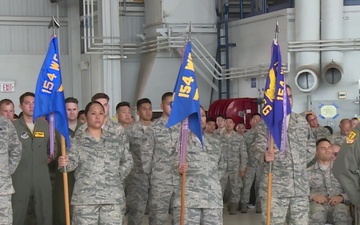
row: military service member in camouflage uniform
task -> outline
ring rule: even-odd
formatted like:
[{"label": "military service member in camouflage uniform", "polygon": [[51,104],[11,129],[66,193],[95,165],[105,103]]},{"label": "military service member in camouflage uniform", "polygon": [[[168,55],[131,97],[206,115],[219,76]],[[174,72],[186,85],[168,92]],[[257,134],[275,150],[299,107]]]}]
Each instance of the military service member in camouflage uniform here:
[{"label": "military service member in camouflage uniform", "polygon": [[217,129],[215,130],[215,134],[219,135],[224,133],[225,131],[225,116],[223,115],[219,115],[216,117],[216,121]]},{"label": "military service member in camouflage uniform", "polygon": [[[189,137],[187,157],[187,162],[188,166],[180,167],[179,170],[180,174],[185,171],[186,171],[185,215],[184,222],[188,225],[223,225],[223,207],[222,194],[220,180],[225,171],[226,165],[225,159],[221,152],[219,140],[208,134],[204,134],[203,139],[203,148],[198,138],[192,133],[190,133]],[[174,225],[180,225],[181,192],[181,186],[179,185],[176,191],[174,203]],[[201,107],[201,117],[202,127],[205,128],[206,122],[206,117],[205,112]]]},{"label": "military service member in camouflage uniform", "polygon": [[255,141],[254,129],[261,120],[261,115],[258,113],[256,113],[251,116],[250,124],[252,129],[244,133],[244,139],[247,152],[248,156],[247,170],[244,179],[243,178],[244,185],[241,191],[241,213],[247,213],[247,206],[250,199],[251,188],[253,183],[256,176],[255,184],[256,206],[256,212],[261,214],[261,207],[260,198],[258,197],[258,193],[261,170],[260,166],[256,166],[251,151],[252,145]]},{"label": "military service member in camouflage uniform", "polygon": [[60,156],[58,161],[60,169],[65,166],[68,171],[75,171],[75,184],[71,202],[73,206],[73,213],[72,224],[81,225],[96,224],[119,225],[123,224],[123,209],[125,206],[125,201],[124,190],[122,184],[129,173],[133,165],[132,157],[128,150],[128,144],[122,142],[122,139],[117,134],[106,131],[101,128],[104,123],[105,115],[103,106],[98,102],[90,102],[85,109],[88,128],[78,137],[72,139],[71,148],[68,153],[68,156]]},{"label": "military service member in camouflage uniform", "polygon": [[227,162],[227,169],[225,173],[221,180],[222,191],[224,195],[227,190],[229,193],[229,210],[231,215],[236,214],[238,204],[240,200],[240,193],[242,186],[242,182],[241,178],[245,175],[247,164],[248,157],[243,137],[234,131],[234,123],[232,118],[226,118],[225,125],[226,131],[221,136],[221,142],[223,154],[225,155]]},{"label": "military service member in camouflage uniform", "polygon": [[154,121],[152,125],[146,129],[144,136],[143,143],[141,147],[141,160],[142,158],[144,172],[150,177],[149,211],[149,225],[154,225],[167,224],[170,203],[176,189],[180,184],[177,170],[173,167],[177,164],[179,159],[178,150],[179,129],[178,125],[168,128],[166,126],[171,110],[170,106],[172,98],[172,93],[168,92],[162,95],[161,107],[163,111],[163,115],[158,120]]},{"label": "military service member in camouflage uniform", "polygon": [[[48,154],[49,146],[49,130],[48,123],[42,119],[37,119],[34,125],[33,121],[34,99],[35,93],[27,92],[20,96],[20,107],[23,113],[22,117],[14,122],[18,137],[22,144],[22,154],[20,162],[16,170],[12,176],[15,193],[12,197],[12,202],[14,217],[13,225],[22,225],[27,224],[30,222],[25,222],[30,198],[33,198],[37,224],[42,225],[52,225],[52,191],[48,166],[48,164],[53,159],[50,159]],[[32,207],[30,203],[30,208]]]},{"label": "military service member in camouflage uniform", "polygon": [[[268,168],[268,162],[273,161],[272,180],[271,225],[283,225],[286,219],[286,216],[289,212],[289,225],[308,225],[309,198],[309,182],[306,168],[306,164],[314,158],[315,152],[315,141],[311,131],[304,117],[298,114],[292,112],[288,117],[287,142],[285,153],[281,153],[274,144],[274,153],[267,151],[268,130],[262,120],[255,129],[256,140],[253,147],[254,156],[255,160],[258,165],[264,166],[264,172],[261,179],[259,193],[263,209],[262,212],[262,221],[265,225],[266,215]],[[291,108],[293,104],[292,93],[290,87],[286,87],[290,102]]]},{"label": "military service member in camouflage uniform", "polygon": [[9,99],[2,99],[0,102],[0,114],[11,121],[14,121],[14,112],[15,114],[14,103]]},{"label": "military service member in camouflage uniform", "polygon": [[[105,112],[105,120],[103,125],[102,128],[107,131],[111,133],[115,133],[119,135],[125,133],[125,129],[116,122],[112,120],[111,119],[109,116],[109,100],[110,100],[109,96],[104,93],[96,93],[91,99],[91,101],[95,101],[99,102],[103,105]],[[75,136],[81,136],[82,134],[86,129],[87,128],[87,124],[86,123],[80,127],[77,131]],[[125,135],[121,135],[121,137],[126,137]],[[125,140],[123,141],[128,141],[126,140]]]},{"label": "military service member in camouflage uniform", "polygon": [[243,122],[239,122],[236,126],[235,128],[236,132],[242,136],[244,136],[246,129],[246,127],[244,123]]},{"label": "military service member in camouflage uniform", "polygon": [[[328,129],[324,127],[319,125],[318,120],[316,116],[313,112],[308,112],[305,117],[309,125],[315,139],[315,141],[316,141],[322,138],[326,138],[330,136],[331,135],[329,130]],[[315,156],[314,159],[306,165],[309,167],[315,164],[317,160]]]},{"label": "military service member in camouflage uniform", "polygon": [[15,128],[11,121],[0,115],[0,184],[1,188],[0,193],[0,224],[8,225],[12,225],[13,217],[11,202],[11,196],[15,191],[12,182],[11,176],[15,171],[20,161],[22,152],[22,147],[21,143],[18,138]]},{"label": "military service member in camouflage uniform", "polygon": [[[59,156],[61,155],[61,138],[59,133],[56,133],[57,153],[56,159],[54,160],[55,164],[55,178],[53,190],[53,225],[66,225],[65,211],[64,190],[63,175],[58,169],[57,161]],[[71,137],[75,137],[74,136],[77,130],[82,124],[77,118],[79,110],[78,105],[78,100],[72,97],[68,97],[70,98],[65,99],[65,104],[68,121],[69,129],[69,133]],[[75,181],[74,172],[67,172],[68,179],[68,183],[69,199],[71,198],[74,186]],[[72,211],[70,207],[70,216],[72,215]]]},{"label": "military service member in camouflage uniform", "polygon": [[357,117],[353,117],[351,120],[351,128],[354,128],[358,126],[359,124],[359,119]]},{"label": "military service member in camouflage uniform", "polygon": [[329,141],[333,144],[337,144],[341,146],[344,142],[349,134],[351,130],[351,121],[348,119],[341,119],[339,127],[340,127],[340,131],[335,133],[329,137],[328,136]]},{"label": "military service member in camouflage uniform", "polygon": [[334,176],[332,172],[333,156],[332,147],[330,142],[325,138],[317,140],[316,147],[316,154],[317,162],[312,166],[308,170],[310,186],[310,219],[309,223],[312,225],[323,225],[327,222],[337,225],[350,225],[352,220],[350,215],[349,206],[345,205],[350,203],[347,196],[341,187],[339,182]]},{"label": "military service member in camouflage uniform", "polygon": [[126,180],[126,200],[128,212],[128,225],[141,225],[145,213],[145,209],[148,201],[148,195],[150,186],[149,181],[148,175],[144,172],[141,159],[141,154],[140,150],[143,143],[142,138],[147,128],[151,125],[152,113],[152,107],[151,102],[148,98],[144,98],[137,101],[137,113],[140,120],[136,122],[126,130],[130,145],[130,151],[132,155],[134,162],[134,166]]},{"label": "military service member in camouflage uniform", "polygon": [[205,133],[206,133],[210,135],[215,136],[216,125],[216,121],[215,120],[211,118],[207,118],[206,122],[206,126],[204,132]]},{"label": "military service member in camouflage uniform", "polygon": [[313,133],[315,140],[318,140],[322,138],[325,138],[331,135],[329,130],[328,129],[324,127],[319,125],[317,117],[312,113],[310,113],[306,115],[306,119]]},{"label": "military service member in camouflage uniform", "polygon": [[130,126],[132,121],[132,118],[130,104],[129,102],[121,102],[117,104],[116,109],[116,117],[120,126],[124,128],[124,129]]}]

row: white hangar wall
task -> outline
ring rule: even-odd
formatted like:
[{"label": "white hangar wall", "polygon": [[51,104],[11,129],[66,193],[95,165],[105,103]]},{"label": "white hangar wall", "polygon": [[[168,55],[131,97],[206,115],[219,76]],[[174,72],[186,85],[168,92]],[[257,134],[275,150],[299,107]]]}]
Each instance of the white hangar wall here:
[{"label": "white hangar wall", "polygon": [[[133,106],[138,98],[147,97],[153,101],[154,109],[159,110],[161,94],[166,91],[172,91],[180,63],[180,47],[163,50],[149,51],[143,54],[130,54],[125,58],[117,58],[116,55],[85,54],[82,45],[83,27],[81,13],[81,1],[61,0],[59,4],[59,14],[61,27],[59,33],[63,79],[66,96],[73,96],[79,99],[83,108],[95,92],[105,92],[110,94],[113,115],[116,104],[120,101],[129,101]],[[360,34],[358,25],[360,6],[342,6],[342,37],[331,37],[340,38],[355,45],[354,50],[341,51],[342,55],[341,65],[343,72],[343,77],[337,85],[328,85],[319,74],[319,86],[310,93],[301,92],[294,84],[300,62],[296,52],[289,52],[289,46],[294,47],[293,41],[312,40],[298,36],[296,26],[307,21],[297,20],[295,13],[298,9],[287,9],[236,21],[230,23],[230,41],[238,46],[231,48],[231,68],[245,68],[252,67],[267,68],[270,61],[270,49],[275,27],[275,21],[279,20],[280,30],[279,41],[281,45],[283,63],[288,66],[288,82],[293,88],[295,102],[294,111],[300,112],[306,110],[316,108],[318,103],[322,101],[338,103],[341,109],[348,105],[347,117],[359,115],[359,106],[354,103],[358,97],[360,54],[356,48]],[[182,11],[187,10],[187,18],[176,8],[186,4],[182,1],[167,0],[165,1],[155,0],[150,4],[146,4],[138,10],[135,6],[135,11],[126,11],[117,4],[117,8],[112,5],[100,5],[101,12],[93,22],[96,36],[112,35],[122,43],[149,48],[148,42],[155,40],[159,37],[174,37],[184,35],[190,18],[193,23],[193,34],[214,58],[217,45],[215,5],[208,1],[187,1],[188,9],[181,8]],[[48,45],[51,32],[47,27],[51,16],[56,15],[56,7],[47,0],[2,0],[0,6],[0,81],[12,80],[16,82],[15,93],[0,93],[1,98],[11,98],[17,106],[19,95],[26,91],[34,91],[35,83]],[[264,84],[264,74],[255,77],[235,78],[231,80],[231,97],[261,97]],[[201,102],[206,108],[210,102],[212,72],[194,57],[200,92]],[[348,97],[344,100],[338,100],[338,91],[346,91]],[[252,88],[251,83],[257,84]]]},{"label": "white hangar wall", "polygon": [[[47,27],[52,16],[57,16],[57,7],[48,0],[29,0],[25,1],[19,0],[4,0],[0,2],[0,52],[0,81],[15,81],[15,92],[9,93],[0,93],[1,98],[8,98],[14,101],[16,106],[19,104],[19,96],[26,91],[34,92],[37,78],[46,53],[52,32]],[[77,65],[74,65],[73,60],[80,55],[80,51],[73,45],[80,46],[80,41],[74,42],[74,39],[80,40],[80,35],[75,33],[79,28],[78,11],[74,11],[72,5],[78,5],[75,1],[68,2],[63,0],[59,5],[58,10],[59,21],[61,26],[58,32],[60,51],[60,57],[63,81],[66,95],[81,98],[78,79],[80,72]],[[20,110],[16,107],[16,113]]]},{"label": "white hangar wall", "polygon": [[[356,41],[360,36],[360,27],[357,25],[360,18],[359,10],[360,6],[344,6],[342,20],[343,26],[342,31],[343,41],[350,41],[355,47],[346,46],[347,49],[338,51],[343,54],[343,58],[340,64],[343,70],[343,75],[339,83],[332,85],[325,82],[323,77],[319,75],[318,87],[314,90],[310,92],[303,92],[298,89],[295,83],[295,79],[299,68],[299,57],[296,52],[291,52],[288,47],[289,43],[300,40],[297,36],[296,25],[295,9],[286,9],[254,17],[236,21],[230,23],[230,40],[236,43],[237,47],[233,48],[231,52],[231,63],[232,67],[246,68],[247,67],[264,65],[268,66],[270,62],[271,44],[274,34],[276,20],[278,20],[280,28],[279,40],[281,47],[283,65],[289,66],[287,77],[287,83],[292,86],[295,104],[293,110],[296,112],[302,112],[308,110],[312,110],[320,114],[318,104],[335,104],[338,108],[338,118],[330,120],[325,119],[319,121],[324,125],[330,125],[337,129],[337,123],[339,118],[359,116],[359,104],[357,103],[359,95],[360,63],[360,53],[356,46]],[[263,89],[265,81],[265,75],[258,75],[260,76],[249,77],[232,80],[232,97],[259,97],[263,96]],[[338,92],[346,92],[346,99],[338,99]],[[256,87],[251,89],[252,78],[256,80]],[[312,23],[317,23],[320,21],[307,21],[310,27]],[[319,62],[320,66],[325,67]],[[336,62],[336,55],[334,59]]]},{"label": "white hangar wall", "polygon": [[[173,90],[181,61],[181,50],[184,45],[186,30],[190,20],[192,24],[192,37],[204,46],[212,57],[215,57],[216,45],[216,24],[215,3],[207,0],[192,1],[188,0],[170,0],[164,1],[154,0],[150,2],[146,1],[139,13],[135,13],[136,5],[127,5],[127,13],[120,3],[120,18],[115,18],[114,10],[106,14],[98,8],[98,17],[94,19],[95,35],[102,36],[109,34],[113,39],[117,38],[126,46],[137,46],[136,54],[125,53],[118,58],[110,53],[104,54],[82,54],[81,63],[86,66],[81,70],[82,84],[82,93],[84,103],[96,92],[103,91],[109,94],[111,111],[114,115],[116,104],[120,101],[128,101],[134,109],[137,99],[146,97],[152,100],[154,111],[160,111],[161,96],[165,92]],[[212,74],[194,57],[201,102],[206,108],[210,103],[210,97],[211,87],[208,81],[212,81]],[[117,19],[119,23],[119,31],[115,28],[107,29],[102,25],[105,20],[109,21],[111,17],[111,25]],[[183,16],[186,10],[186,17]],[[204,9],[199,12],[199,8]],[[113,33],[118,33],[117,37]]]}]

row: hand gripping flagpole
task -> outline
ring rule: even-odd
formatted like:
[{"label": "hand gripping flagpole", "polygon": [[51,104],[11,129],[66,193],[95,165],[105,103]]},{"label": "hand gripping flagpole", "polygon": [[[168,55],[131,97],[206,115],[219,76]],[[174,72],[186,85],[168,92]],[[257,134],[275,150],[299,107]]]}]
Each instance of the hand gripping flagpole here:
[{"label": "hand gripping flagpole", "polygon": [[[69,200],[68,179],[68,175],[66,171],[66,167],[64,167],[63,180],[64,196],[65,216],[66,221],[66,225],[70,225],[70,213]],[[50,148],[51,156],[54,156],[54,148],[55,124],[54,113],[50,113],[50,125],[49,123],[50,130]],[[60,24],[58,23],[54,17],[53,16],[48,26],[49,29],[53,29],[53,37],[57,36],[56,35],[56,29],[60,29]],[[65,139],[63,135],[59,135],[61,136],[61,143],[60,141],[61,149],[61,154],[62,156],[66,156],[66,146]]]},{"label": "hand gripping flagpole", "polygon": [[[186,118],[181,122],[180,143],[180,167],[183,167],[187,164],[186,159],[188,143],[189,129],[189,125],[188,118]],[[180,219],[180,225],[184,225],[185,217],[185,202],[186,182],[186,171],[182,171],[181,178],[182,178],[181,187],[181,198]],[[191,37],[191,22],[190,20],[189,24],[187,40],[185,41],[190,41]]]},{"label": "hand gripping flagpole", "polygon": [[[267,199],[266,218],[266,225],[270,225],[271,219],[271,209],[272,189],[272,171],[273,163],[271,160],[269,163],[268,172]],[[270,131],[269,130],[268,139],[268,151],[271,153],[275,152],[274,151],[274,141],[273,137],[270,133]],[[278,42],[278,38],[279,30],[278,21],[276,21],[276,22],[275,36],[274,41],[276,45]],[[278,69],[281,69],[281,65],[278,65]]]}]

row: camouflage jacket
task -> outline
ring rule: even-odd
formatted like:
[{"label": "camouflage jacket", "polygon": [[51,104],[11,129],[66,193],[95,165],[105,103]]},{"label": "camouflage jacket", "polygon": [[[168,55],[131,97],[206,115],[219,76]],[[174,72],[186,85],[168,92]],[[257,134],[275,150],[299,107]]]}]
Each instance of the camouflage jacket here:
[{"label": "camouflage jacket", "polygon": [[330,136],[331,135],[329,130],[326,128],[322,126],[317,127],[319,128],[311,128],[311,130],[313,133],[315,140],[318,140],[322,138],[326,138]]},{"label": "camouflage jacket", "polygon": [[344,203],[349,203],[349,200],[347,196],[341,186],[339,182],[335,177],[333,174],[332,169],[333,165],[331,164],[325,171],[320,168],[320,165],[317,161],[315,164],[308,168],[309,179],[310,185],[310,200],[315,194],[320,194],[326,197],[331,197],[341,195],[344,199]]},{"label": "camouflage jacket", "polygon": [[143,169],[146,174],[150,175],[150,179],[151,185],[179,185],[178,172],[174,169],[174,165],[178,165],[179,159],[178,149],[179,129],[179,124],[166,129],[167,120],[161,116],[158,120],[154,121],[152,125],[146,129],[141,147],[141,160],[143,164]]},{"label": "camouflage jacket", "polygon": [[22,145],[18,138],[15,128],[11,121],[0,115],[0,176],[0,195],[7,195],[12,194],[15,192],[12,184],[12,180],[11,176],[15,171],[20,161],[22,152]]},{"label": "camouflage jacket", "polygon": [[247,151],[245,145],[244,139],[241,135],[234,131],[229,135],[225,133],[220,136],[223,153],[226,157],[227,163],[227,171],[236,171],[245,170],[245,169],[247,165],[248,158]]},{"label": "camouflage jacket", "polygon": [[140,173],[140,174],[144,174],[144,172],[141,159],[141,147],[143,143],[143,136],[145,132],[145,130],[143,126],[140,121],[138,121],[126,129],[126,133],[128,138],[130,147],[129,150],[132,155],[134,162],[134,166],[130,174],[135,176]]},{"label": "camouflage jacket", "polygon": [[[215,139],[208,135],[203,135],[203,149],[199,140],[192,132],[189,137],[187,157],[188,170],[186,174],[186,191],[185,196],[186,200],[185,203],[187,208],[223,208],[223,202],[220,181],[220,179],[225,172],[225,168],[226,164],[225,159],[221,152],[219,140]],[[174,207],[181,207],[181,186],[180,184],[176,190],[174,203]],[[178,173],[179,178],[180,180],[180,175]]]},{"label": "camouflage jacket", "polygon": [[125,204],[125,200],[123,183],[133,166],[133,159],[128,149],[128,145],[119,140],[117,136],[112,133],[103,130],[103,133],[99,141],[96,140],[85,131],[81,136],[77,136],[71,140],[71,147],[68,153],[69,163],[66,170],[71,171],[75,170],[75,184],[71,201],[73,205],[104,204]]},{"label": "camouflage jacket", "polygon": [[223,128],[219,128],[214,131],[215,134],[217,135],[221,135],[225,133],[226,131],[224,126]]},{"label": "camouflage jacket", "polygon": [[252,146],[255,141],[256,136],[255,138],[254,130],[252,129],[244,133],[245,148],[246,148],[248,156],[248,161],[247,166],[250,167],[257,167],[255,166],[254,157],[252,151]]},{"label": "camouflage jacket", "polygon": [[[287,132],[287,136],[286,153],[281,153],[274,144],[275,155],[275,159],[273,162],[272,192],[274,197],[284,197],[309,196],[309,188],[308,177],[306,167],[308,162],[309,162],[314,158],[316,149],[313,135],[304,117],[291,112]],[[256,138],[253,147],[254,158],[256,163],[260,165],[269,165],[264,160],[264,152],[268,146],[268,130],[264,121],[261,121],[254,130]],[[260,182],[260,196],[266,197],[268,170],[268,166],[264,166],[264,172]]]},{"label": "camouflage jacket", "polygon": [[[125,133],[125,129],[118,123],[114,121],[109,118],[108,118],[104,125],[103,126],[103,130],[104,130],[111,133],[118,135],[123,138],[124,138],[128,137],[124,135]],[[76,132],[75,136],[80,136],[84,133],[88,126],[87,123],[85,123],[79,127]],[[124,141],[129,141],[125,139]]]},{"label": "camouflage jacket", "polygon": [[328,138],[332,144],[337,144],[341,146],[345,141],[346,140],[346,136],[341,134],[341,131],[337,132],[330,136]]}]

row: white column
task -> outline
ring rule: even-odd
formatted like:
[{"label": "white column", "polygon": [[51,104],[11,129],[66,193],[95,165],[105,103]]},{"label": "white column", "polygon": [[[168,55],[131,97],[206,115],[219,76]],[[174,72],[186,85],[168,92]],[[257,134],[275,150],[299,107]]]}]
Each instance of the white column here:
[{"label": "white column", "polygon": [[[102,59],[102,74],[99,75],[103,77],[103,87],[104,91],[110,98],[110,108],[109,113],[110,117],[115,115],[115,108],[117,103],[121,101],[121,63],[120,59],[110,59],[105,54]],[[119,43],[120,33],[120,27],[119,4],[119,0],[103,0],[99,2],[99,19],[101,18],[101,22],[99,21],[99,24],[101,28],[99,32],[104,39],[103,43]]]},{"label": "white column", "polygon": [[[343,0],[321,0],[321,40],[338,40],[343,39]],[[322,75],[325,76],[325,73],[329,72],[332,73],[337,73],[342,76],[343,52],[341,51],[321,51],[321,57]],[[332,69],[334,71],[328,71]]]},{"label": "white column", "polygon": [[[79,6],[79,1],[68,1],[67,5],[68,15],[68,29],[69,57],[70,55],[69,64],[69,70],[70,74],[69,74],[72,92],[72,96],[79,100],[79,107],[86,107],[81,105],[82,100],[81,79],[81,71],[79,66],[81,59],[81,50],[80,45],[81,41],[80,36],[80,29]],[[89,100],[84,101],[88,102]]]},{"label": "white column", "polygon": [[[320,0],[295,0],[295,35],[296,41],[311,41],[320,40]],[[314,90],[318,87],[319,83],[320,61],[320,52],[296,52],[296,66],[297,74],[295,78],[295,84],[301,91],[306,92],[310,92]]]}]

